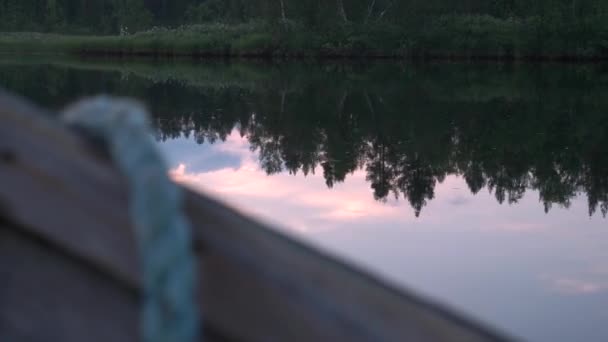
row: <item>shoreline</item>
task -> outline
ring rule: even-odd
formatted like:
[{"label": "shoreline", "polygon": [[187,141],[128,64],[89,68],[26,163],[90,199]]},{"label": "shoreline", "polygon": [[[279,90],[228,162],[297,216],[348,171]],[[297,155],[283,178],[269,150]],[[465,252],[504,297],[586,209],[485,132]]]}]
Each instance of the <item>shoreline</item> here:
[{"label": "shoreline", "polygon": [[178,29],[158,29],[121,36],[90,36],[27,32],[7,33],[0,32],[0,54],[24,55],[29,54],[65,55],[87,58],[174,59],[193,60],[214,59],[284,61],[295,60],[310,60],[333,61],[339,60],[364,61],[462,62],[533,63],[600,63],[608,61],[608,45],[604,48],[598,37],[585,37],[575,45],[570,41],[564,40],[560,46],[549,46],[522,32],[497,39],[483,35],[470,36],[461,32],[445,35],[433,35],[417,32],[405,32],[353,30],[340,32],[334,36],[326,36],[314,31],[293,32],[267,31],[257,26],[217,28],[210,26],[195,26]]},{"label": "shoreline", "polygon": [[261,60],[268,61],[277,60],[286,61],[309,60],[332,61],[340,60],[357,61],[380,61],[384,60],[393,61],[436,62],[490,62],[513,63],[523,62],[530,63],[602,63],[608,61],[608,55],[602,56],[550,55],[540,55],[506,56],[502,55],[430,54],[419,55],[415,54],[383,54],[325,53],[321,52],[313,53],[226,53],[207,52],[188,53],[157,51],[152,52],[142,51],[97,51],[84,50],[75,52],[69,52],[65,54],[86,58],[99,58],[110,57],[116,59],[128,59],[136,57],[147,59],[166,59],[199,60],[209,59],[218,60]]},{"label": "shoreline", "polygon": [[235,52],[220,53],[211,51],[194,53],[169,51],[139,51],[78,49],[74,50],[17,50],[1,49],[7,45],[0,44],[0,55],[11,56],[27,55],[32,56],[58,56],[75,57],[87,59],[128,60],[169,60],[192,61],[210,60],[219,61],[261,61],[266,62],[313,61],[328,62],[343,61],[354,62],[399,61],[424,63],[429,62],[461,62],[502,63],[506,64],[517,63],[548,63],[571,64],[591,64],[608,62],[608,55],[604,56],[551,55],[529,55],[517,56],[493,55],[443,54],[428,53],[424,54],[378,54],[332,53],[315,52],[311,53],[280,53],[266,52],[262,53],[250,52],[243,53]]},{"label": "shoreline", "polygon": [[478,54],[454,53],[450,54],[436,53],[355,53],[346,51],[338,53],[334,52],[327,53],[322,51],[304,52],[235,52],[229,51],[225,52],[209,51],[188,52],[172,51],[144,51],[79,48],[63,49],[11,49],[11,44],[0,44],[0,55],[38,55],[43,56],[48,55],[77,57],[82,58],[122,60],[136,59],[145,60],[178,60],[189,61],[212,60],[243,61],[322,61],[332,62],[339,61],[373,62],[377,61],[438,62],[470,62],[493,63],[545,63],[582,64],[603,63],[608,62],[608,55],[584,56],[567,54],[557,55],[520,55]]}]

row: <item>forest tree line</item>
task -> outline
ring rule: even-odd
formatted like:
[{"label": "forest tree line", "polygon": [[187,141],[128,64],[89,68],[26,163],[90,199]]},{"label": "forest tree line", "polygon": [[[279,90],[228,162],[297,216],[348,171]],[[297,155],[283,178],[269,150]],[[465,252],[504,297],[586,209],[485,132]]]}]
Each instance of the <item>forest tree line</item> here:
[{"label": "forest tree line", "polygon": [[502,20],[517,19],[527,19],[536,21],[548,27],[566,26],[596,30],[605,21],[608,10],[608,2],[600,0],[378,0],[179,0],[0,0],[0,31],[28,31],[94,34],[116,34],[128,28],[131,32],[157,26],[174,27],[189,24],[212,22],[227,22],[231,23],[257,21],[268,22],[290,22],[321,30],[327,30],[346,23],[367,26],[378,24],[392,25],[404,29],[421,29],[446,16],[480,16],[489,20],[493,18]]}]

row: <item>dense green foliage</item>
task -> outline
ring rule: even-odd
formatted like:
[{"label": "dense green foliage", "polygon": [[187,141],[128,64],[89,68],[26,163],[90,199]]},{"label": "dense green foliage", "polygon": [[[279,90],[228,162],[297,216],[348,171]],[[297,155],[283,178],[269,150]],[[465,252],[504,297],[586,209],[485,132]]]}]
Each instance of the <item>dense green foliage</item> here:
[{"label": "dense green foliage", "polygon": [[[27,31],[95,34],[100,35],[132,33],[157,27],[180,27],[184,25],[204,24],[206,32],[198,43],[201,26],[168,32],[168,36],[189,31],[186,37],[177,37],[176,48],[162,49],[165,39],[161,36],[157,45],[158,29],[150,31],[144,37],[132,38],[128,46],[143,46],[148,51],[160,54],[177,50],[187,55],[207,49],[209,40],[230,45],[232,51],[244,54],[266,51],[275,54],[301,54],[312,51],[318,54],[436,56],[453,57],[603,57],[608,55],[608,2],[601,0],[380,0],[338,0],[316,1],[284,0],[0,0],[0,31]],[[227,42],[223,30],[213,31],[209,27],[217,29],[216,22],[231,25],[246,23],[257,28],[255,34],[230,36]],[[114,52],[129,53],[118,39],[108,42]],[[94,46],[103,41],[87,41]]]},{"label": "dense green foliage", "polygon": [[152,15],[141,0],[6,0],[0,0],[0,30],[5,31],[63,32],[96,34],[109,33],[119,33],[122,27],[130,26],[137,30],[149,27],[153,21]]},{"label": "dense green foliage", "polygon": [[316,1],[285,0],[79,0],[0,0],[0,30],[60,30],[75,31],[82,30],[94,33],[118,33],[121,27],[156,26],[180,26],[188,22],[245,22],[254,19],[273,21],[288,20],[304,24],[308,27],[334,27],[339,21],[371,25],[380,22],[390,23],[402,27],[419,28],[443,16],[489,16],[499,20],[513,18],[533,18],[553,27],[562,25],[587,24],[605,17],[608,6],[603,0],[537,0],[532,2],[524,0],[400,0],[338,0]]},{"label": "dense green foliage", "polygon": [[357,170],[364,170],[376,198],[382,200],[390,196],[405,198],[418,214],[433,197],[436,184],[449,175],[462,175],[473,194],[485,188],[492,190],[499,202],[517,203],[528,189],[536,189],[547,211],[554,204],[568,206],[577,195],[584,193],[588,196],[590,214],[598,210],[608,214],[608,115],[608,80],[602,67],[544,67],[487,65],[483,67],[458,64],[412,66],[378,65],[372,68],[350,65],[304,66],[300,65],[256,66],[214,64],[210,65],[102,64],[80,63],[59,66],[18,66],[12,62],[4,67],[0,63],[0,77],[5,85],[45,105],[58,108],[79,96],[107,92],[145,99],[153,110],[158,140],[189,136],[199,143],[213,143],[238,130],[259,153],[261,166],[270,174],[285,171],[296,173],[322,172],[329,187],[335,186]]}]

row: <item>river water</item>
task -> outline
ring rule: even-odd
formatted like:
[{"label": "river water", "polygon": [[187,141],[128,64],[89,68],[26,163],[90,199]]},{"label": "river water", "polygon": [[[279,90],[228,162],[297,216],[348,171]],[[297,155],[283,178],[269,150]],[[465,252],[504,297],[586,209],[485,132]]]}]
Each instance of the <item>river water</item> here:
[{"label": "river water", "polygon": [[156,140],[167,157],[173,179],[212,195],[298,239],[345,260],[398,286],[412,291],[517,338],[532,341],[608,341],[608,143],[608,72],[602,65],[407,64],[379,63],[373,65],[301,63],[279,64],[94,61],[6,57],[0,58],[0,85],[55,110],[82,96],[104,93],[140,98],[151,108]]}]

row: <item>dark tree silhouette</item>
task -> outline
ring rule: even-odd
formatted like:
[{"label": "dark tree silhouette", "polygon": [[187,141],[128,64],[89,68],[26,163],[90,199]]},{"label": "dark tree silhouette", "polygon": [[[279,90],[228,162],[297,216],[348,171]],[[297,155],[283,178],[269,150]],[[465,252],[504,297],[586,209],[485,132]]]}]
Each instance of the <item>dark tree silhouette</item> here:
[{"label": "dark tree silhouette", "polygon": [[[537,190],[547,212],[554,205],[568,207],[576,195],[587,194],[590,214],[608,215],[608,98],[605,94],[608,84],[593,75],[599,71],[593,67],[549,69],[540,73],[533,67],[520,67],[516,70],[506,70],[495,67],[434,66],[428,65],[406,70],[398,66],[384,64],[369,68],[321,68],[303,65],[288,65],[269,69],[247,68],[237,65],[167,69],[161,73],[172,75],[158,79],[159,72],[138,66],[116,66],[120,73],[96,71],[94,65],[79,66],[82,71],[63,67],[16,66],[0,67],[0,78],[7,87],[31,97],[45,105],[57,108],[75,97],[104,91],[143,98],[153,110],[156,138],[160,141],[186,136],[201,144],[221,141],[236,130],[249,141],[251,148],[259,153],[260,165],[269,175],[284,171],[307,175],[318,169],[322,172],[328,187],[344,181],[356,170],[365,171],[375,198],[382,201],[392,196],[408,200],[417,216],[434,196],[435,185],[449,175],[461,175],[473,194],[488,188],[500,203],[517,203],[529,189]],[[246,75],[227,80],[229,74]]]}]

